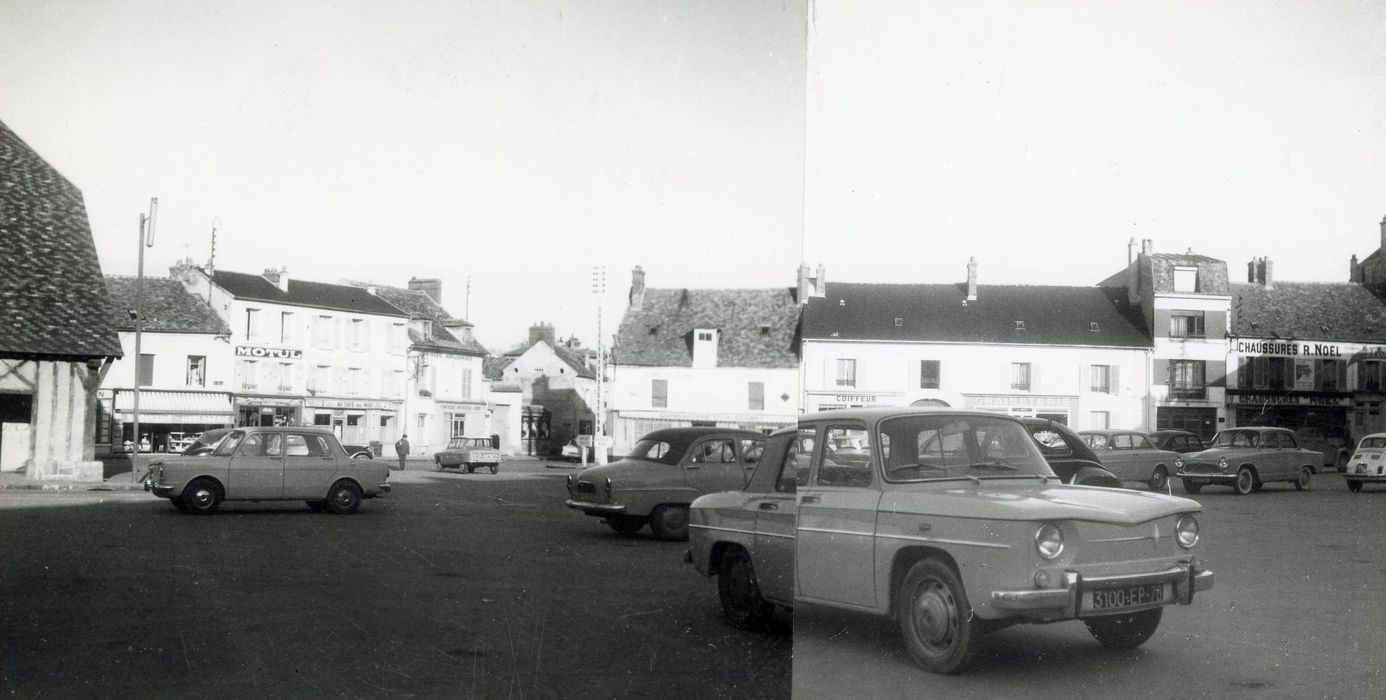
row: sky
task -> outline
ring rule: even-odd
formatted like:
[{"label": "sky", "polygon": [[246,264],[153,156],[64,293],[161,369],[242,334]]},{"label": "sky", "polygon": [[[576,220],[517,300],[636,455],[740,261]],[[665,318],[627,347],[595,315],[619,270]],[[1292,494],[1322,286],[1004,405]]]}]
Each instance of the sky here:
[{"label": "sky", "polygon": [[1090,285],[1126,268],[1129,239],[1150,239],[1155,252],[1205,254],[1227,261],[1232,281],[1246,281],[1246,262],[1263,255],[1273,261],[1276,280],[1347,282],[1350,256],[1365,257],[1380,247],[1386,210],[1386,4],[1378,1],[1039,2],[879,1],[866,13],[858,3],[822,0],[811,6],[803,258],[812,265],[824,264],[830,281],[962,282],[969,257],[976,257],[980,284]]},{"label": "sky", "polygon": [[207,263],[216,224],[215,267],[246,273],[287,266],[291,277],[323,282],[365,280],[402,287],[413,277],[442,279],[444,307],[474,322],[477,338],[498,353],[524,340],[531,323],[550,322],[560,336],[596,343],[599,305],[606,339],[619,323],[634,265],[642,265],[649,287],[792,287],[802,231],[807,6],[803,2],[477,1],[223,0],[0,0],[0,119],[82,190],[104,273],[136,275],[140,217],[158,197],[153,246],[146,250],[145,275],[162,276],[181,257]]}]

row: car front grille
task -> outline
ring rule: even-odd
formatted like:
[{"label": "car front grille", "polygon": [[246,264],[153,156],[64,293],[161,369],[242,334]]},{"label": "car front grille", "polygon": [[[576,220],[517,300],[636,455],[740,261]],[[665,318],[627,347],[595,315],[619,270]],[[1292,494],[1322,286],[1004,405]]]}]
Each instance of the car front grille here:
[{"label": "car front grille", "polygon": [[1184,467],[1183,472],[1187,474],[1221,474],[1222,472],[1216,464],[1204,463],[1186,463]]},{"label": "car front grille", "polygon": [[580,481],[576,483],[575,492],[581,494],[595,494],[595,486],[593,483],[585,481]]}]

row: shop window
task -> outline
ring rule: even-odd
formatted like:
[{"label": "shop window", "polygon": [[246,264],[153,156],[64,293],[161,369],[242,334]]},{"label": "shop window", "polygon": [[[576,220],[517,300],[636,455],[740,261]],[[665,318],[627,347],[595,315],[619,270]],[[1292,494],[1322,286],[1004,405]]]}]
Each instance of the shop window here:
[{"label": "shop window", "polygon": [[652,392],[652,407],[657,408],[666,408],[668,405],[668,381],[665,379],[653,379],[651,388]]},{"label": "shop window", "polygon": [[360,425],[362,416],[361,414],[349,414],[347,417],[347,427],[357,427]]},{"label": "shop window", "polygon": [[1370,360],[1359,363],[1359,389],[1365,391],[1379,391],[1381,388],[1381,367],[1382,363],[1379,361]]},{"label": "shop window", "polygon": [[1202,399],[1206,397],[1205,376],[1205,362],[1198,360],[1171,360],[1169,364],[1169,397],[1173,399]]},{"label": "shop window", "polygon": [[835,385],[841,387],[856,387],[856,359],[836,359],[836,372]]},{"label": "shop window", "polygon": [[749,410],[764,410],[765,406],[764,395],[764,390],[765,386],[763,382],[748,382],[748,406]]},{"label": "shop window", "polygon": [[1031,363],[1011,363],[1011,372],[1010,389],[1018,391],[1031,391],[1032,369]]},{"label": "shop window", "polygon": [[187,364],[186,385],[192,387],[201,387],[205,386],[206,356],[187,356]]},{"label": "shop window", "polygon": [[319,426],[331,426],[331,415],[326,413],[319,413],[314,416],[314,425]]},{"label": "shop window", "polygon": [[1318,376],[1320,389],[1326,391],[1334,391],[1338,389],[1339,385],[1338,375],[1340,364],[1337,360],[1322,360]]},{"label": "shop window", "polygon": [[1205,317],[1203,311],[1176,311],[1171,313],[1170,319],[1169,338],[1205,338]]},{"label": "shop window", "polygon": [[1287,362],[1286,358],[1273,357],[1266,359],[1268,383],[1268,388],[1275,390],[1281,390],[1287,388],[1286,376],[1287,368]]},{"label": "shop window", "polygon": [[941,382],[941,362],[937,360],[921,360],[920,365],[920,389],[936,389],[940,388]]}]

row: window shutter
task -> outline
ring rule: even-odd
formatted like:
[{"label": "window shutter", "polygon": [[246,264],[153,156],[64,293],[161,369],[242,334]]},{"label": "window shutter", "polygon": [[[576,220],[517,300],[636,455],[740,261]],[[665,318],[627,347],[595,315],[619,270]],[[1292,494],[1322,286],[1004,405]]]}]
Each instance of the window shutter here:
[{"label": "window shutter", "polygon": [[1109,365],[1109,384],[1108,393],[1115,395],[1121,394],[1120,373],[1119,375],[1120,365]]},{"label": "window shutter", "polygon": [[1041,375],[1038,363],[1029,363],[1029,380],[1030,386],[1029,388],[1032,393],[1041,393]]},{"label": "window shutter", "polygon": [[1079,381],[1078,392],[1081,393],[1092,391],[1092,386],[1091,382],[1092,372],[1091,365],[1085,364],[1079,364]]},{"label": "window shutter", "polygon": [[237,388],[243,387],[245,372],[245,360],[237,360],[235,363],[233,373],[233,386]]}]

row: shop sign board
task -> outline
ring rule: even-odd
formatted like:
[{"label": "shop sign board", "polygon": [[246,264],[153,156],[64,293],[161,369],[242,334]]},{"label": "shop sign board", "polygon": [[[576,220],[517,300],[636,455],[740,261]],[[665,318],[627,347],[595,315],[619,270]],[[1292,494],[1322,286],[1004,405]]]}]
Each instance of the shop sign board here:
[{"label": "shop sign board", "polygon": [[1229,404],[1236,405],[1262,406],[1266,405],[1347,407],[1352,406],[1353,400],[1351,396],[1331,396],[1296,394],[1277,394],[1273,395],[1240,393],[1230,389],[1227,398]]},{"label": "shop sign board", "polygon": [[349,400],[317,399],[306,405],[308,408],[325,409],[334,409],[338,410],[347,409],[376,410],[393,410],[398,407],[395,402],[364,400]]},{"label": "shop sign board", "polygon": [[301,360],[304,352],[300,349],[276,348],[260,346],[238,345],[235,349],[236,356],[269,359],[294,360]]},{"label": "shop sign board", "polygon": [[1386,360],[1386,346],[1355,343],[1347,343],[1282,339],[1240,338],[1234,337],[1229,340],[1231,351],[1244,356],[1338,359],[1359,360],[1363,359]]}]

